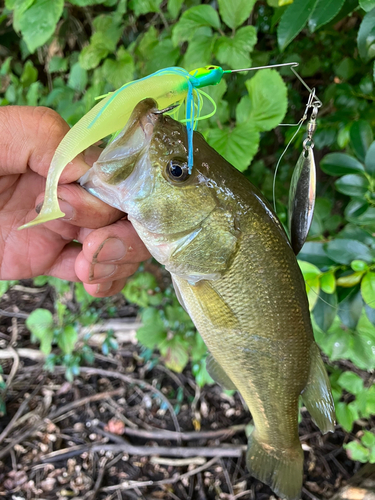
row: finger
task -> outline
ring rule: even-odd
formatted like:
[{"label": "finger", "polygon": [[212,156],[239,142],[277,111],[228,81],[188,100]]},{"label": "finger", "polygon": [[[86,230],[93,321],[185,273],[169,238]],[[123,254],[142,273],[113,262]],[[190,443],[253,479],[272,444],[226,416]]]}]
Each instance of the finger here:
[{"label": "finger", "polygon": [[75,265],[77,258],[81,252],[81,245],[77,243],[73,242],[66,245],[55,261],[53,265],[47,270],[45,274],[56,277],[62,279],[75,282],[80,281],[75,271]]},{"label": "finger", "polygon": [[84,283],[84,287],[87,292],[91,295],[98,298],[111,296],[116,294],[120,292],[124,287],[127,279],[121,279],[116,281],[98,284],[88,284]]},{"label": "finger", "polygon": [[111,263],[106,263],[94,264],[86,259],[82,251],[76,258],[75,269],[76,274],[83,283],[90,284],[109,283],[121,279],[127,278],[133,274],[134,274],[138,267],[139,263],[125,263],[121,264]]},{"label": "finger", "polygon": [[[108,205],[89,193],[77,184],[68,184],[59,186],[58,191],[59,205],[65,216],[58,221],[68,221],[71,225],[88,228],[97,228],[109,225],[121,218],[124,217],[124,213]],[[39,210],[44,200],[44,194],[41,194],[36,201],[36,209]],[[53,226],[54,222],[50,222],[48,227],[53,230]],[[58,231],[57,220],[55,224]]]},{"label": "finger", "polygon": [[85,233],[85,239],[80,240],[83,244],[83,253],[87,261],[92,264],[111,263],[119,264],[128,263],[139,263],[149,258],[150,254],[142,241],[139,237],[130,221],[126,220],[121,220],[108,226],[97,229],[89,234]]},{"label": "finger", "polygon": [[[40,175],[46,177],[53,156],[58,145],[69,130],[69,126],[57,112],[45,107],[13,106],[0,107],[0,136],[1,140],[0,157],[0,175],[25,173],[29,167]],[[62,183],[73,182],[83,175],[89,168],[82,155],[78,155],[72,162],[68,164],[61,178]],[[94,157],[89,155],[88,161]]]}]

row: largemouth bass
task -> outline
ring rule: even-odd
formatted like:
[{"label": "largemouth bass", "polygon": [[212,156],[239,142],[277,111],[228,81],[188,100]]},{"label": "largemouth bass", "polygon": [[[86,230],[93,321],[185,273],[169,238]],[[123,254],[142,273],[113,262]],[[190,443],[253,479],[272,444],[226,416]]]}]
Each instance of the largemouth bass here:
[{"label": "largemouth bass", "polygon": [[298,435],[298,400],[300,395],[315,422],[323,432],[334,431],[334,407],[328,378],[318,349],[314,341],[304,281],[289,241],[280,223],[262,194],[231,165],[206,143],[200,133],[194,135],[194,167],[190,173],[187,164],[187,134],[183,125],[158,111],[156,102],[146,98],[136,106],[127,127],[104,150],[95,164],[79,181],[87,190],[109,204],[125,212],[152,255],[170,271],[178,298],[192,319],[210,351],[206,366],[213,378],[227,387],[238,389],[250,409],[255,427],[248,444],[247,465],[252,475],[269,485],[277,494],[290,500],[300,498],[303,475],[303,454]]}]

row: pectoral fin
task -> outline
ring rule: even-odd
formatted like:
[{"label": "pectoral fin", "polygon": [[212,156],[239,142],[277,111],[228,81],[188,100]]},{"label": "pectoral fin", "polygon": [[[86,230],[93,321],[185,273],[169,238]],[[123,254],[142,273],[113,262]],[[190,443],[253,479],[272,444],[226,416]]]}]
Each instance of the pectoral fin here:
[{"label": "pectoral fin", "polygon": [[302,399],[313,420],[323,433],[333,432],[335,424],[335,413],[334,404],[331,392],[329,379],[317,346],[314,342],[311,348],[311,364],[309,377],[306,387],[302,393]]},{"label": "pectoral fin", "polygon": [[220,385],[227,390],[237,390],[237,388],[230,378],[221,366],[215,359],[212,354],[208,354],[206,361],[206,367],[208,372],[212,379]]}]

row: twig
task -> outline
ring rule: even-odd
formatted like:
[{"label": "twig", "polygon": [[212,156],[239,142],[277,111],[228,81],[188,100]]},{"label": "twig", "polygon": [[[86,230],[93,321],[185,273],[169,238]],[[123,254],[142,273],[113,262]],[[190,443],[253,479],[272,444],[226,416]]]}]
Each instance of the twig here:
[{"label": "twig", "polygon": [[120,388],[109,392],[96,394],[82,398],[79,400],[74,401],[56,410],[47,417],[51,421],[77,407],[83,406],[89,403],[101,400],[110,397],[124,394],[124,388]]},{"label": "twig", "polygon": [[128,481],[118,484],[120,485],[109,486],[101,489],[101,492],[106,492],[112,491],[117,489],[126,490],[142,487],[149,486],[159,486],[167,484],[172,484],[197,474],[209,468],[219,460],[219,457],[214,457],[203,465],[192,470],[184,474],[180,475],[178,474],[171,478],[161,480],[157,481]]},{"label": "twig", "polygon": [[224,476],[227,483],[228,488],[230,493],[230,499],[233,500],[234,493],[232,484],[230,480],[229,475],[224,463],[223,462],[221,458],[220,461],[223,471]]},{"label": "twig", "polygon": [[11,351],[14,362],[13,362],[11,370],[7,378],[6,389],[2,390],[3,400],[6,393],[9,388],[11,383],[15,376],[18,370],[19,366],[19,357],[16,350],[12,347],[7,348]]},{"label": "twig", "polygon": [[106,465],[108,460],[107,458],[103,458],[100,462],[100,469],[97,476],[97,479],[94,486],[92,490],[87,493],[84,497],[84,500],[95,500],[96,497],[103,479],[106,468]]},{"label": "twig", "polygon": [[[99,400],[110,396],[123,394],[124,390],[125,389],[121,388],[111,392],[96,394],[81,399],[68,404],[45,417],[43,420],[35,424],[29,428],[22,434],[16,437],[12,438],[12,442],[0,450],[0,459],[7,455],[12,448],[17,444],[25,440],[46,425],[48,421],[55,420],[62,415],[75,408],[81,406],[90,402]],[[4,434],[3,440],[9,433],[10,429],[8,430],[10,426],[14,427],[17,423],[15,418],[19,416],[21,408],[24,409],[24,401],[21,405],[15,416],[0,437]],[[36,391],[35,389],[32,395],[28,398],[27,403]]]},{"label": "twig", "polygon": [[[36,361],[40,361],[45,359],[45,355],[39,351],[35,349],[24,348],[20,348],[16,350],[17,355],[21,358],[27,358]],[[14,355],[11,348],[7,348],[0,350],[0,359],[6,359],[10,358],[15,356]],[[0,314],[1,316],[1,311]]]},{"label": "twig", "polygon": [[29,315],[30,314],[19,312],[14,312],[6,311],[2,309],[0,309],[0,316],[8,317],[12,318],[27,319]]},{"label": "twig", "polygon": [[150,463],[155,464],[170,466],[177,467],[193,465],[202,465],[206,463],[206,459],[203,457],[178,458],[176,459],[163,457],[153,456],[150,459]]},{"label": "twig", "polygon": [[126,375],[118,372],[100,369],[97,368],[81,367],[80,371],[89,375],[99,375],[105,377],[111,377],[120,379],[129,384],[134,384],[144,387],[152,392],[156,393],[162,400],[168,408],[170,412],[176,431],[180,433],[180,427],[172,405],[162,392],[150,384],[142,380],[136,379]]},{"label": "twig", "polygon": [[13,285],[12,290],[17,291],[26,292],[24,293],[38,294],[43,291],[44,291],[44,286],[37,288],[27,287],[17,284],[15,285]]},{"label": "twig", "polygon": [[20,405],[17,411],[7,426],[0,435],[0,444],[5,439],[16,424],[18,420],[29,403],[32,400],[39,390],[42,383],[40,383],[34,390]]},{"label": "twig", "polygon": [[319,500],[318,497],[317,497],[314,495],[308,490],[304,487],[302,488],[302,492],[306,494],[308,496],[313,500]]},{"label": "twig", "polygon": [[237,433],[245,430],[246,425],[242,424],[229,427],[230,428],[211,431],[203,431],[197,432],[193,431],[189,432],[180,432],[178,433],[174,431],[164,430],[163,429],[150,431],[125,427],[124,434],[131,436],[154,440],[178,440],[180,439],[184,441],[208,439],[216,439],[221,438],[225,439]]},{"label": "twig", "polygon": [[94,444],[90,445],[79,445],[64,449],[52,452],[41,457],[42,462],[51,462],[65,460],[73,456],[79,455],[85,452],[104,452],[125,453],[131,455],[147,456],[160,455],[179,457],[193,457],[197,456],[210,457],[214,457],[218,459],[221,457],[240,457],[246,449],[246,445],[240,445],[224,447],[174,447],[134,446],[128,443],[118,444],[108,444],[104,443]]}]

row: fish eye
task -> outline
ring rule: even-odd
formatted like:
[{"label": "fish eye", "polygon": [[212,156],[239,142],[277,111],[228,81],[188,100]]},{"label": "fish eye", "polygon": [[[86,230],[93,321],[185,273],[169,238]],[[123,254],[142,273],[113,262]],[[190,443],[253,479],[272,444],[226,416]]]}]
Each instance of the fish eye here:
[{"label": "fish eye", "polygon": [[174,159],[170,160],[167,166],[166,171],[168,175],[171,180],[181,182],[186,180],[189,176],[189,169],[187,163],[182,160]]}]

